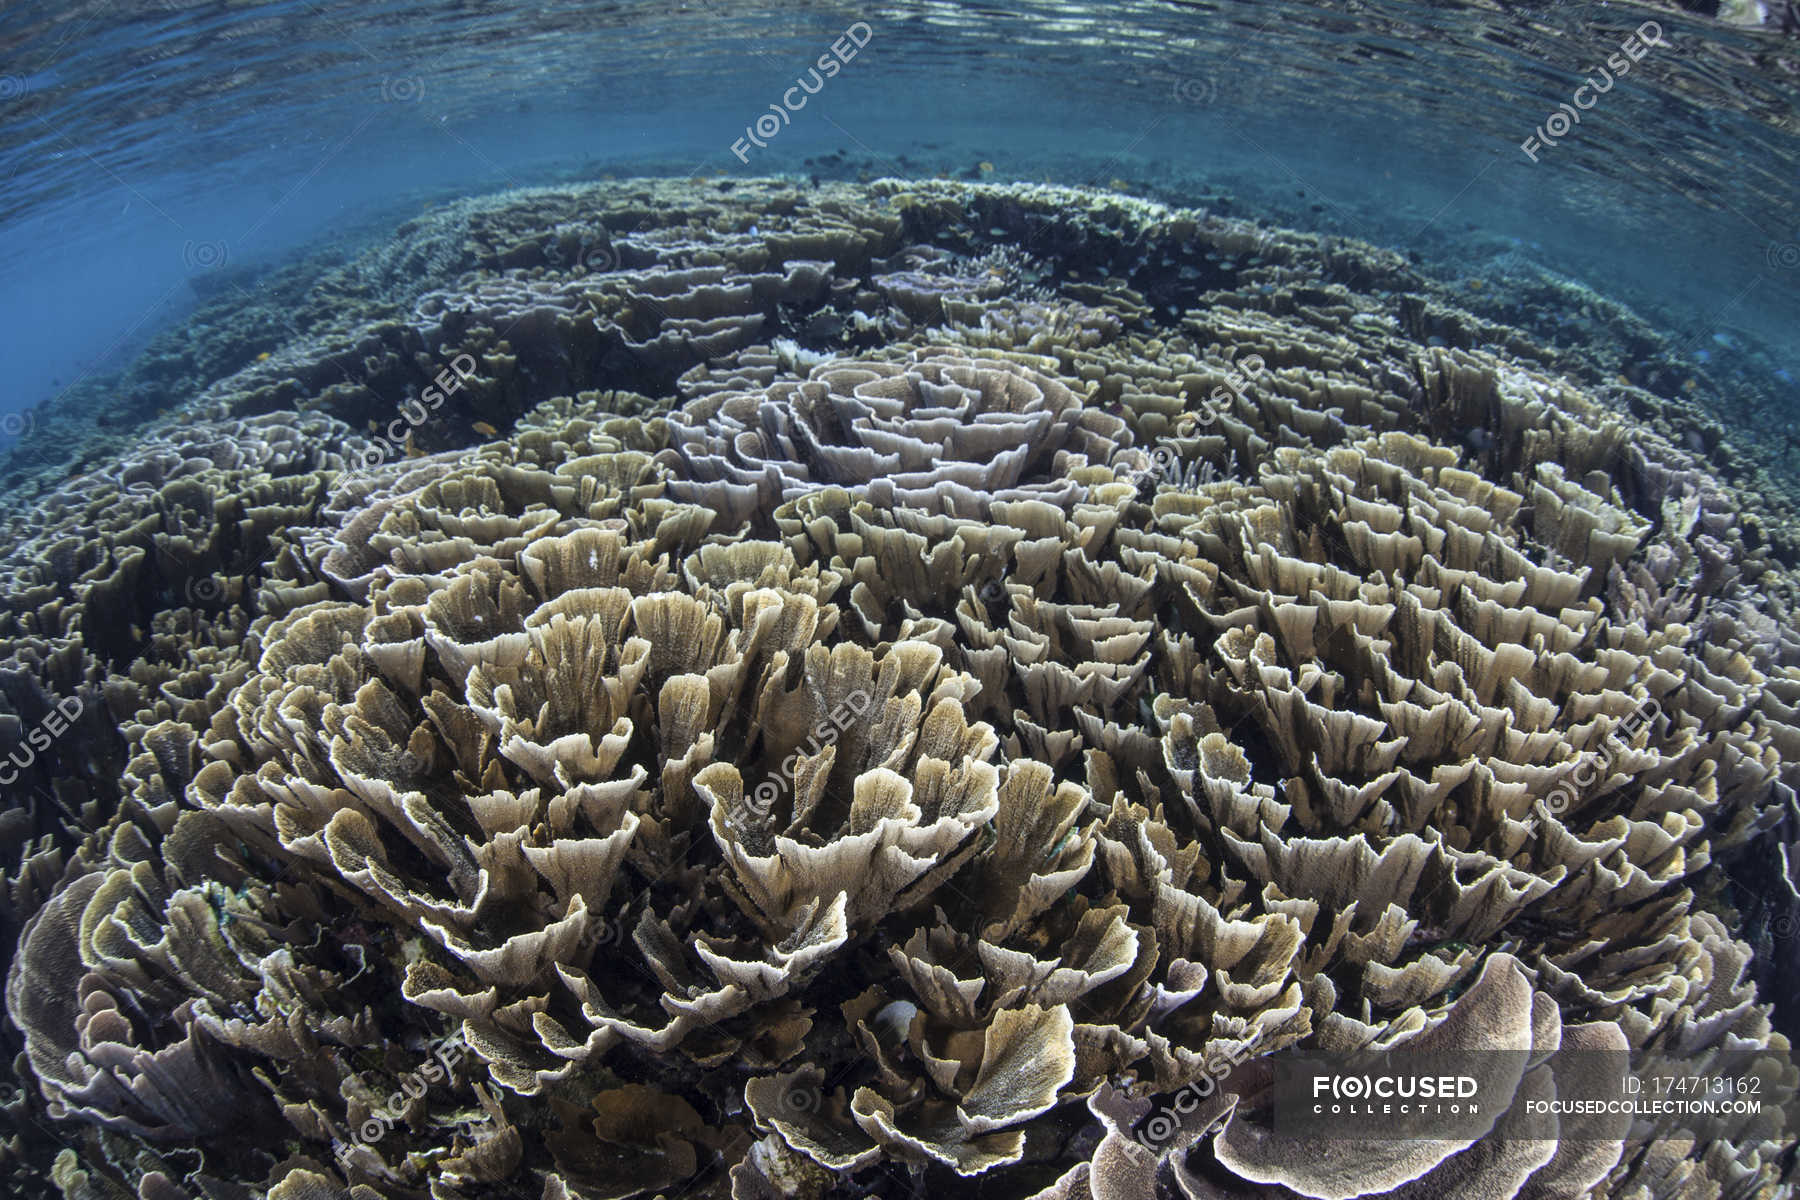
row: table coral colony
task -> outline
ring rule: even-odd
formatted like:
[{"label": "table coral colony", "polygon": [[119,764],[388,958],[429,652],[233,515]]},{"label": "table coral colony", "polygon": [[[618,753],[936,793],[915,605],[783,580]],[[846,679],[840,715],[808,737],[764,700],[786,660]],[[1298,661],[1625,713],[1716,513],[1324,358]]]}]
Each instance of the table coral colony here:
[{"label": "table coral colony", "polygon": [[[1597,363],[1463,313],[1394,255],[1093,191],[888,181],[860,187],[642,182],[504,194],[442,208],[311,284],[305,336],[222,380],[103,469],[46,492],[11,518],[1,639],[9,704],[24,724],[77,695],[79,732],[17,769],[38,799],[7,815],[9,1012],[21,1042],[7,1169],[79,1197],[793,1197],[957,1197],[1770,1196],[1792,1159],[1794,898],[1779,837],[1800,759],[1794,510],[1780,486],[1695,454],[1697,413],[1645,393],[1626,406],[1602,398]],[[1313,1142],[1273,1133],[1255,1095],[1273,1054],[1396,1045],[1457,1057],[1513,1049],[1517,1106],[1586,1087],[1557,1056],[1585,1050],[1759,1079],[1766,1104],[1695,1133],[1568,1117],[1554,1141],[1516,1137],[1510,1111],[1460,1140]],[[397,445],[379,432],[451,362],[474,364]]]}]

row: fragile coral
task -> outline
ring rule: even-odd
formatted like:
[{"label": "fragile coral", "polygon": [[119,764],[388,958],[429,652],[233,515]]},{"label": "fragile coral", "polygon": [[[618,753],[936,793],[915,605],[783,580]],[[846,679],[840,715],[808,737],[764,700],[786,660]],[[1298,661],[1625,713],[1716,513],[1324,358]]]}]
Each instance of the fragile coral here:
[{"label": "fragile coral", "polygon": [[[7,812],[4,842],[10,884],[0,925],[7,947],[71,848],[112,814],[134,783],[133,754],[197,735],[249,668],[243,654],[258,579],[284,529],[313,521],[348,430],[321,416],[274,415],[175,427],[155,436],[110,471],[75,477],[28,510],[9,515],[3,537],[11,549],[0,570],[0,749],[8,756],[0,774],[14,803]],[[156,805],[180,796],[175,790],[143,802]]]},{"label": "fragile coral", "polygon": [[[903,508],[985,519],[993,503],[1038,499],[1066,507],[1082,489],[1069,475],[1076,468],[1110,461],[1126,428],[1118,417],[1087,410],[1064,383],[1006,360],[924,352],[901,364],[834,360],[812,368],[808,380],[747,391],[719,391],[671,416],[670,425],[681,463],[672,494],[716,508],[732,525],[751,522],[786,501],[830,483],[881,509]],[[1047,477],[1047,482],[1023,484],[1027,478]]]},{"label": "fragile coral", "polygon": [[[462,397],[517,424],[506,438],[406,458],[352,440],[280,473],[206,475],[210,508],[164,469],[158,523],[84,533],[93,548],[156,542],[192,576],[229,565],[232,617],[151,600],[143,638],[65,622],[60,651],[133,705],[116,732],[125,784],[84,841],[12,881],[34,910],[7,987],[36,1119],[83,1140],[53,1171],[63,1194],[407,1197],[910,1197],[932,1188],[987,1197],[1773,1195],[1794,1169],[1789,1043],[1751,975],[1751,938],[1772,936],[1737,882],[1748,869],[1783,872],[1800,760],[1800,657],[1782,518],[1759,519],[1694,456],[1562,379],[1487,352],[1419,346],[1383,315],[1398,265],[1373,249],[1260,239],[1246,227],[1099,193],[888,181],[867,190],[748,188],[728,201],[660,185],[518,196],[482,216],[481,269],[364,342],[404,380],[475,345]],[[1271,1125],[1273,1075],[1292,1055],[1374,1051],[1460,1062],[1510,1106],[1460,1137],[1309,1146]],[[1758,1079],[1766,1110],[1722,1123],[1530,1125],[1531,1101],[1604,1094],[1585,1071],[1595,1060]],[[17,610],[93,613],[117,569],[87,569],[73,602],[23,574],[8,589]],[[1196,1091],[1176,1131],[1148,1137],[1150,1115]]]}]

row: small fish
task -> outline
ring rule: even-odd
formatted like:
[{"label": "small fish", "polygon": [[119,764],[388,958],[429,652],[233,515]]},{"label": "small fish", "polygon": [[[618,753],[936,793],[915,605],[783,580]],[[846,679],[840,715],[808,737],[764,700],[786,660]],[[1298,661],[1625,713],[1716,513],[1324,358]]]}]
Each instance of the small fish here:
[{"label": "small fish", "polygon": [[1691,393],[1697,390],[1698,385],[1696,379],[1689,378],[1681,385],[1684,392]]},{"label": "small fish", "polygon": [[271,352],[266,351],[257,355],[255,361],[260,362],[270,359],[272,356]]},{"label": "small fish", "polygon": [[490,423],[483,421],[476,421],[472,423],[472,428],[477,432],[490,437],[497,435],[499,431]]},{"label": "small fish", "polygon": [[367,421],[367,426],[370,432],[377,432],[379,428],[377,421],[373,419]]},{"label": "small fish", "polygon": [[1484,286],[1484,281],[1477,279],[1472,279],[1468,281],[1468,287],[1473,290],[1481,290]]},{"label": "small fish", "polygon": [[996,169],[993,163],[988,161],[981,161],[978,165],[978,169],[983,175],[993,173]]},{"label": "small fish", "polygon": [[1694,357],[1699,363],[1706,364],[1710,362],[1711,356],[1709,351],[1703,349],[1695,352]]}]

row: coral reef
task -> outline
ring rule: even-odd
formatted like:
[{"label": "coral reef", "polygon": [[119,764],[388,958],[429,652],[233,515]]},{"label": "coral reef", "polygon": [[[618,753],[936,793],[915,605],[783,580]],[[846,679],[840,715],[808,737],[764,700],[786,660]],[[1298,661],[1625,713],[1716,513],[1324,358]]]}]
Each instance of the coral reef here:
[{"label": "coral reef", "polygon": [[[865,189],[644,183],[515,194],[459,214],[466,275],[377,320],[308,339],[208,393],[210,421],[151,443],[99,502],[69,488],[14,520],[5,609],[10,725],[24,731],[72,695],[89,723],[59,736],[7,845],[14,951],[5,999],[21,1050],[8,1162],[71,1196],[394,1197],[979,1197],[1756,1196],[1792,1185],[1795,1006],[1769,965],[1799,959],[1787,862],[1800,760],[1800,662],[1793,524],[1685,443],[1522,353],[1420,343],[1404,265],[1373,248],[1280,235],[1102,192],[887,180]],[[1273,1076],[1292,1055],[1375,1050],[1464,1063],[1511,1104],[1468,1137],[1315,1145],[1271,1125]],[[1601,1095],[1581,1056],[1759,1080],[1763,1110],[1708,1124],[1530,1123],[1530,1101]]]},{"label": "coral reef", "polygon": [[[146,774],[132,756],[144,752],[160,758],[158,773],[171,772],[181,742],[196,739],[255,659],[246,643],[259,575],[283,529],[315,520],[331,474],[343,468],[348,429],[322,416],[271,415],[174,427],[156,435],[105,473],[77,476],[31,508],[8,516],[4,538],[13,549],[0,569],[0,707],[0,740],[9,805],[3,843],[9,883],[0,919],[6,947],[84,830],[102,824]],[[139,793],[139,802],[155,807],[178,799],[185,779],[171,779],[168,792]]]}]

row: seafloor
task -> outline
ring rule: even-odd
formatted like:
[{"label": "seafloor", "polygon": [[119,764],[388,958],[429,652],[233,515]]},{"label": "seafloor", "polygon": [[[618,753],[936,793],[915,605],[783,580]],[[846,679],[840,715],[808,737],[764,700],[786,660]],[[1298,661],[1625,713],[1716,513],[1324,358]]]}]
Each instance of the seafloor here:
[{"label": "seafloor", "polygon": [[[436,207],[363,253],[211,281],[218,300],[119,379],[34,413],[11,461],[0,630],[8,994],[14,1080],[0,1094],[5,1184],[18,1196],[335,1200],[916,1197],[1771,1197],[1792,1183],[1800,900],[1788,863],[1800,753],[1800,527],[1784,453],[1667,334],[1586,290],[1524,267],[1478,298],[1390,252],[1095,190],[977,183],[638,180],[510,193]],[[1277,1052],[1397,1045],[1465,1065],[1515,1053],[1514,1107],[1458,1140],[1320,1140],[1269,1129],[1267,1060]],[[1527,1133],[1524,1100],[1591,1095],[1587,1055],[1628,1057],[1635,1071],[1755,1081],[1762,1111],[1646,1125],[1597,1116]]]}]

